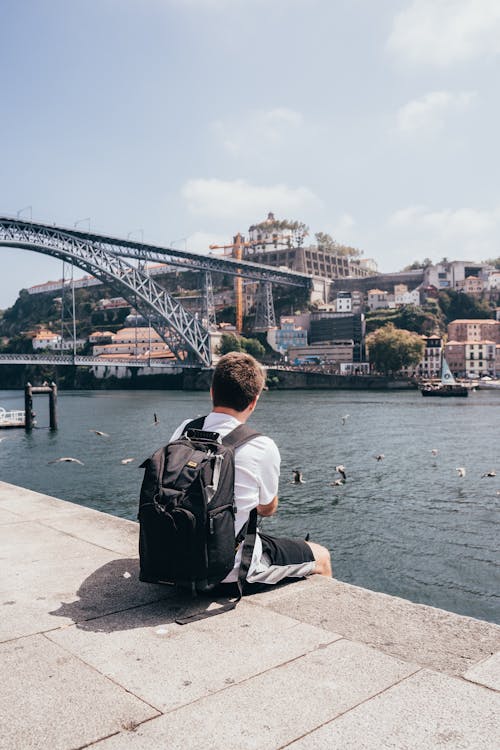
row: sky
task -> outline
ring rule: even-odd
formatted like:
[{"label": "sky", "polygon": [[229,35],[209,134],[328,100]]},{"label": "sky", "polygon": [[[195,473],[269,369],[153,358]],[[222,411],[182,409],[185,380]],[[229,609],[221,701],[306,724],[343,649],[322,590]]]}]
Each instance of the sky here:
[{"label": "sky", "polygon": [[[311,242],[320,230],[374,258],[381,272],[395,271],[416,260],[464,259],[477,261],[500,256],[499,112],[500,1],[492,0],[113,0],[3,0],[0,11],[0,48],[1,106],[0,214],[70,226],[202,252],[212,243],[224,244],[268,215],[302,221],[309,225]],[[33,252],[0,248],[0,310],[12,304],[21,288],[61,277],[61,262]]]}]

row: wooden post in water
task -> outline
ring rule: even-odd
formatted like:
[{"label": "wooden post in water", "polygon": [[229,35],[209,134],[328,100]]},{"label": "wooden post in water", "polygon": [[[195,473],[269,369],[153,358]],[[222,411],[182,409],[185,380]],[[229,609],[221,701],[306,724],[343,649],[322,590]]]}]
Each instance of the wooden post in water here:
[{"label": "wooden post in water", "polygon": [[32,385],[28,382],[25,386],[25,431],[31,431],[33,424],[33,412]]},{"label": "wooden post in water", "polygon": [[53,431],[57,430],[58,427],[57,422],[57,386],[53,381],[50,386],[49,399],[49,414],[50,430]]},{"label": "wooden post in water", "polygon": [[33,399],[33,394],[49,394],[49,420],[50,430],[54,431],[57,430],[57,386],[53,381],[49,386],[46,382],[43,386],[33,386],[28,382],[25,387],[25,429],[28,431],[32,429],[34,424]]}]

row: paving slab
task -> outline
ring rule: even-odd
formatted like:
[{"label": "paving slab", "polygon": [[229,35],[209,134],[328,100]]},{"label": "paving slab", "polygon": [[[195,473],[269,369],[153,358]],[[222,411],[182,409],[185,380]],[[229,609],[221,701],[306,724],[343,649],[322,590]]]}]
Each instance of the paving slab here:
[{"label": "paving slab", "polygon": [[30,520],[36,519],[39,513],[51,509],[62,508],[66,506],[75,507],[80,507],[73,503],[28,489],[0,481],[0,508],[4,508],[23,516]]},{"label": "paving slab", "polygon": [[[174,623],[177,612],[170,609],[172,603],[166,602],[90,622],[85,629],[71,628],[51,632],[48,637],[123,686],[128,690],[164,711],[169,711],[222,689],[335,641],[339,636],[321,629],[300,623],[291,618],[241,602],[234,610],[185,625]],[[92,627],[99,627],[100,631],[92,633]]]},{"label": "paving slab", "polygon": [[500,691],[500,652],[497,653],[467,671],[464,675],[466,679],[476,683],[484,685],[496,691]]},{"label": "paving slab", "polygon": [[98,546],[129,557],[138,555],[139,526],[137,522],[118,518],[90,509],[74,506],[61,511],[53,510],[45,514],[40,515],[39,522],[46,526],[63,532]]},{"label": "paving slab", "polygon": [[58,500],[35,492],[25,491],[20,500],[16,495],[16,487],[0,482],[0,525],[2,521],[2,513],[13,513],[18,520],[38,521],[51,528],[62,531],[69,535],[124,555],[138,555],[138,543],[139,527],[137,522],[119,518],[90,508],[85,508],[74,503]]},{"label": "paving slab", "polygon": [[20,520],[19,516],[6,509],[2,509],[0,506],[0,525],[8,524],[13,523],[18,523]]},{"label": "paving slab", "polygon": [[340,634],[347,638],[371,645],[389,654],[450,674],[461,675],[474,665],[500,650],[500,626],[398,598],[317,576],[313,581],[305,581],[261,594],[254,594],[249,600],[279,612],[293,612],[295,618]]},{"label": "paving slab", "polygon": [[9,525],[0,526],[0,563],[4,561],[15,567],[19,564],[32,564],[57,557],[61,565],[67,559],[90,556],[97,548],[92,544],[46,526],[42,534],[40,523],[35,521],[22,521],[16,525],[15,535]]},{"label": "paving slab", "polygon": [[365,750],[444,750],[494,750],[500,746],[500,695],[486,689],[446,675],[423,670],[299,740],[288,745],[289,750]]},{"label": "paving slab", "polygon": [[[133,558],[117,558],[115,553],[87,544],[84,555],[63,560],[57,558],[59,547],[56,537],[53,558],[31,562],[10,562],[0,572],[0,642],[14,638],[77,623],[151,602],[171,597],[173,593],[168,587],[141,583],[138,579],[138,560]],[[16,538],[19,527],[24,524],[15,524]]]},{"label": "paving slab", "polygon": [[16,641],[14,648],[11,644],[0,645],[0,659],[2,678],[0,709],[0,749],[5,750],[24,750],[46,748],[52,750],[66,750],[83,746],[157,715],[157,711],[95,671],[43,636],[38,635]]},{"label": "paving slab", "polygon": [[150,750],[155,747],[189,750],[219,750],[224,747],[233,750],[275,750],[349,709],[414,672],[417,667],[392,658],[361,645],[348,642],[342,639],[264,673],[158,718],[127,735],[121,734],[91,746],[97,750]]}]

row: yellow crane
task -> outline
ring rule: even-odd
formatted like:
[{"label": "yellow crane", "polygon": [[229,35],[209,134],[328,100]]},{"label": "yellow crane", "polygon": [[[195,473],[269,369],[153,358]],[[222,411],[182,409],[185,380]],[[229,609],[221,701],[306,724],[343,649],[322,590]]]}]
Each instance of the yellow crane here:
[{"label": "yellow crane", "polygon": [[[213,244],[208,247],[212,250],[215,249],[222,249],[224,250],[231,249],[231,256],[238,260],[242,260],[243,252],[243,247],[255,247],[273,244],[276,247],[278,243],[289,245],[291,238],[274,235],[272,239],[268,240],[250,241],[245,241],[240,232],[234,236],[233,243],[226,245],[217,245]],[[243,280],[239,269],[236,274],[234,283],[235,295],[236,321],[236,329],[238,333],[242,333],[243,323]]]}]

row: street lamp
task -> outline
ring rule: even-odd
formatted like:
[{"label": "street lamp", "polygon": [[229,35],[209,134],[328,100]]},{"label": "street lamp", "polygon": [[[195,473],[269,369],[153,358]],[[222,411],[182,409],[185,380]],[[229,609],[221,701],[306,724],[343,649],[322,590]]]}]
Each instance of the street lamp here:
[{"label": "street lamp", "polygon": [[21,219],[20,218],[20,215],[25,211],[29,210],[30,214],[30,221],[32,221],[32,207],[30,204],[29,206],[25,206],[25,207],[17,211],[16,216],[17,220]]},{"label": "street lamp", "polygon": [[87,217],[74,222],[74,228],[76,228],[80,223],[84,222],[88,222],[88,231],[90,234],[90,217]]}]

